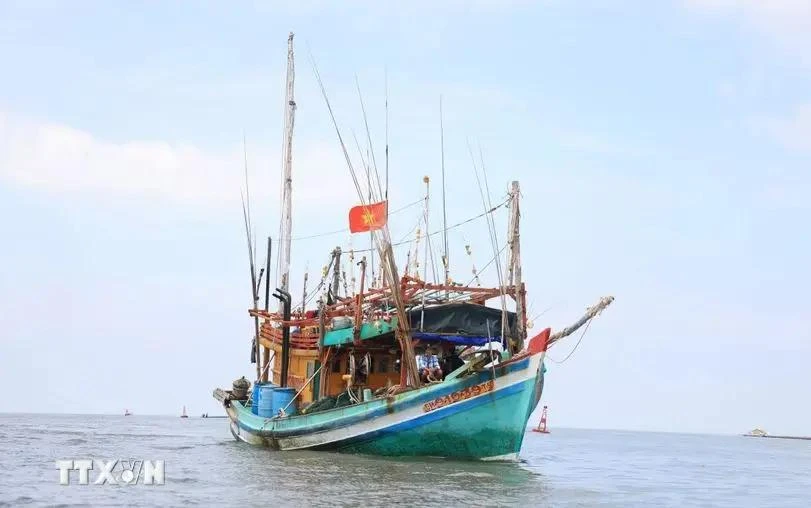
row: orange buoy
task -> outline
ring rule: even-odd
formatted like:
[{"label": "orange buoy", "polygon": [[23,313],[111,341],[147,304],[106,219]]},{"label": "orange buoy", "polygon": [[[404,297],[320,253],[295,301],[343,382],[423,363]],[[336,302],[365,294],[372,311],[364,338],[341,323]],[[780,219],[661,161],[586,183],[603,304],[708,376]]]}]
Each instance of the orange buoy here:
[{"label": "orange buoy", "polygon": [[537,427],[532,429],[533,432],[543,433],[548,434],[549,432],[547,425],[547,406],[544,405],[541,418],[539,423]]}]

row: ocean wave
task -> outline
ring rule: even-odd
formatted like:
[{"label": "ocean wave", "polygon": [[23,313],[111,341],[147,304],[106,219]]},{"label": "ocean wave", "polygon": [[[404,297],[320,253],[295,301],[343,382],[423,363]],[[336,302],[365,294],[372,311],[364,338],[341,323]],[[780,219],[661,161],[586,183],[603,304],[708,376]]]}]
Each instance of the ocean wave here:
[{"label": "ocean wave", "polygon": [[185,477],[183,478],[167,478],[167,483],[176,484],[190,484],[197,483],[201,482],[198,479]]},{"label": "ocean wave", "polygon": [[196,446],[182,445],[178,446],[155,446],[154,448],[158,450],[175,451],[188,450],[196,448]]},{"label": "ocean wave", "polygon": [[495,475],[490,473],[482,472],[467,472],[463,471],[462,472],[452,473],[446,476],[453,477],[465,477],[484,478],[495,477]]}]

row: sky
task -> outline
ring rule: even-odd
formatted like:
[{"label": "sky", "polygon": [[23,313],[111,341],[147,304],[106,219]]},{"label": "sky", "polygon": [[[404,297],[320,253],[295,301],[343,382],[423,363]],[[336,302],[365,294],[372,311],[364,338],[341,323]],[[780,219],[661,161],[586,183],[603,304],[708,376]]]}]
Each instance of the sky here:
[{"label": "sky", "polygon": [[[6,389],[0,412],[121,413],[126,408],[138,414],[219,413],[211,392],[251,373],[248,263],[240,204],[245,134],[253,220],[259,239],[279,235],[279,198],[287,33],[295,31],[297,108],[293,154],[293,229],[292,294],[300,300],[305,271],[313,289],[333,247],[366,249],[369,237],[337,231],[347,228],[347,210],[359,201],[313,70],[317,67],[356,166],[371,146],[381,172],[388,130],[391,210],[394,240],[412,239],[423,209],[413,203],[425,194],[424,176],[430,176],[429,231],[441,227],[440,100],[442,96],[448,225],[462,222],[484,211],[470,153],[484,162],[492,203],[502,202],[511,180],[521,181],[522,258],[533,329],[565,327],[604,294],[617,298],[582,337],[574,336],[550,349],[543,404],[549,405],[550,426],[739,434],[758,426],[774,433],[811,434],[811,407],[807,404],[811,357],[807,288],[811,283],[811,171],[811,7],[802,0],[691,0],[667,2],[461,1],[433,2],[214,2],[184,3],[15,1],[0,2],[0,210],[0,382]],[[466,282],[495,256],[482,219],[449,230],[451,277]],[[495,215],[499,246],[506,241],[507,213],[503,208]],[[497,285],[495,262],[482,272],[482,283]],[[369,131],[365,129],[357,88],[366,107]],[[396,250],[401,265],[410,246]]]}]

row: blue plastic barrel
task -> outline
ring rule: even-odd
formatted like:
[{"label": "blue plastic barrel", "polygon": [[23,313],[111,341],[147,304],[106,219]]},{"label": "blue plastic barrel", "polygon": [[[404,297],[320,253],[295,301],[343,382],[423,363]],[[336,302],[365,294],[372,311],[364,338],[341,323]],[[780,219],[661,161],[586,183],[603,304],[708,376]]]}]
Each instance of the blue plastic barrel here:
[{"label": "blue plastic barrel", "polygon": [[252,401],[251,410],[253,414],[258,414],[258,410],[259,402],[261,397],[261,393],[260,389],[261,385],[258,383],[254,383],[252,393]]},{"label": "blue plastic barrel", "polygon": [[257,414],[258,416],[267,418],[275,416],[277,410],[274,406],[274,393],[277,388],[275,385],[269,383],[260,385],[259,396],[258,410]]},{"label": "blue plastic barrel", "polygon": [[282,388],[280,387],[275,389],[272,395],[273,399],[274,414],[280,410],[285,408],[285,415],[292,415],[296,413],[296,408],[295,403],[290,403],[296,395],[296,389],[290,387]]}]

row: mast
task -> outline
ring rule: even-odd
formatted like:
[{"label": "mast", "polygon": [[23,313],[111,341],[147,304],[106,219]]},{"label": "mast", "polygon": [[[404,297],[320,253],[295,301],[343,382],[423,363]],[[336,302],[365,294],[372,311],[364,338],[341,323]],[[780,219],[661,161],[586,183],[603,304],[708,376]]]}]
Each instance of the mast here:
[{"label": "mast", "polygon": [[[425,205],[425,233],[426,237],[424,254],[423,275],[423,284],[427,284],[427,279],[429,239],[429,193],[430,179],[426,174],[423,179],[426,186]],[[425,307],[425,289],[422,292],[422,298],[421,305],[422,307],[420,325],[420,331],[423,331]]]},{"label": "mast", "polygon": [[[370,288],[374,286],[375,277],[374,274],[374,266],[375,262],[374,251],[374,232],[370,231],[369,233],[370,259],[371,257],[370,267],[371,281],[369,285]],[[368,198],[370,205],[373,201],[373,197],[371,178],[371,172],[367,165],[367,178],[368,194]],[[386,206],[387,211],[389,206]]]},{"label": "mast", "polygon": [[294,86],[295,72],[293,42],[294,35],[291,31],[288,38],[288,60],[286,82],[286,96],[285,135],[283,149],[283,161],[282,232],[280,258],[280,272],[279,276],[281,289],[287,291],[289,287],[289,280],[292,222],[292,147],[296,105],[294,97]]},{"label": "mast", "polygon": [[[443,120],[442,97],[440,94],[440,128],[441,150],[441,165],[442,187],[443,230],[444,252],[442,261],[444,266],[444,285],[450,285],[449,266],[449,254],[447,228],[446,199],[445,174],[444,151],[444,133]],[[446,289],[446,299],[449,299],[450,292]]]},{"label": "mast", "polygon": [[269,236],[267,240],[266,268],[265,291],[265,302],[264,309],[266,313],[269,309],[270,282],[269,282],[271,271],[272,240],[273,239]]},{"label": "mast", "polygon": [[424,249],[423,278],[423,282],[427,284],[427,278],[429,243],[429,195],[430,179],[427,175],[423,178],[426,188],[424,213],[425,217],[424,221],[425,227],[425,231],[424,235],[426,238]]},{"label": "mast", "polygon": [[516,289],[516,338],[519,343],[514,346],[516,350],[521,348],[526,337],[526,294],[524,285],[522,281],[522,273],[520,253],[520,210],[519,206],[520,194],[519,181],[513,181],[511,187],[511,201],[510,205],[511,209],[510,252],[511,250],[510,273],[507,284],[514,285]]},{"label": "mast", "polygon": [[353,342],[356,346],[360,345],[360,333],[362,325],[363,311],[362,304],[363,306],[363,297],[366,268],[366,258],[364,255],[358,264],[361,266],[360,277],[360,291],[355,296],[355,312],[353,330]]},{"label": "mast", "polygon": [[[388,97],[387,74],[387,69],[384,69],[385,95],[385,189],[384,200],[388,201],[389,175],[389,154],[388,131]],[[388,205],[386,213],[388,218]]]},{"label": "mast", "polygon": [[307,290],[308,274],[309,273],[305,272],[303,286],[302,305],[301,310],[302,316],[303,316],[306,310],[307,294]]}]

